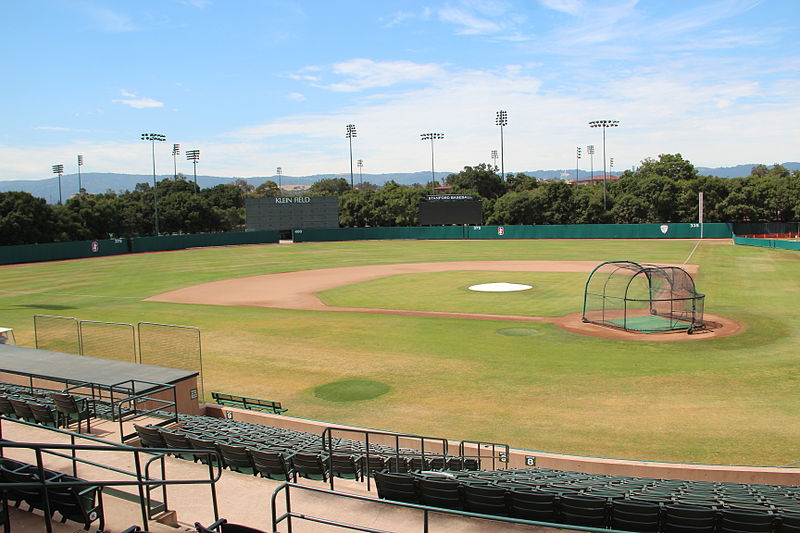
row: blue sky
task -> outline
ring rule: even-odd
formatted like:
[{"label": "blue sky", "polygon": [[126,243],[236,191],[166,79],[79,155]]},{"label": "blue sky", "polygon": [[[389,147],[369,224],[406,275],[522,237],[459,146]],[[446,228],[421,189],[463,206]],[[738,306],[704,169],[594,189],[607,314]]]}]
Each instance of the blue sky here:
[{"label": "blue sky", "polygon": [[280,165],[286,176],[350,172],[345,125],[355,123],[354,158],[364,159],[364,173],[419,171],[430,169],[430,144],[420,141],[420,132],[442,132],[446,138],[436,142],[436,169],[449,171],[490,160],[490,152],[501,147],[495,112],[506,109],[505,166],[507,171],[574,168],[576,146],[584,147],[580,168],[589,169],[585,146],[595,144],[594,168],[602,168],[602,131],[588,128],[588,120],[619,119],[620,127],[608,130],[607,151],[618,171],[660,154],[680,152],[698,166],[797,161],[800,142],[800,3],[796,0],[473,0],[356,2],[244,0],[141,0],[134,3],[90,0],[7,0],[0,5],[0,44],[3,50],[3,82],[0,88],[0,180],[49,178],[51,164],[64,163],[66,173],[76,173],[76,155],[84,155],[84,172],[151,173],[150,145],[138,139],[143,132],[164,133],[168,141],[156,145],[158,173],[172,173],[172,143],[181,143],[179,171],[192,172],[183,150],[200,149],[199,174],[246,177],[272,175]]}]

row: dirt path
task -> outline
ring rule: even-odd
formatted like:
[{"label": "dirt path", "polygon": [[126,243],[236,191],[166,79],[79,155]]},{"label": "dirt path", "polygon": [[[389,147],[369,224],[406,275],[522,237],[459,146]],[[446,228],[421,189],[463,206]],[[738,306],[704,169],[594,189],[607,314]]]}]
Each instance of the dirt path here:
[{"label": "dirt path", "polygon": [[[741,324],[719,317],[707,315],[718,327],[705,332],[689,335],[682,333],[652,334],[635,334],[581,322],[580,313],[563,317],[547,317],[401,310],[327,306],[317,297],[316,293],[344,285],[400,274],[459,271],[558,272],[590,273],[600,262],[596,261],[462,261],[453,262],[409,263],[345,267],[276,273],[217,281],[183,288],[149,297],[146,301],[174,303],[261,307],[300,310],[310,310],[456,318],[485,319],[526,322],[550,322],[570,331],[594,336],[654,341],[659,340],[688,340],[729,335],[741,330]],[[693,275],[697,273],[697,265],[676,265],[684,268]]]}]

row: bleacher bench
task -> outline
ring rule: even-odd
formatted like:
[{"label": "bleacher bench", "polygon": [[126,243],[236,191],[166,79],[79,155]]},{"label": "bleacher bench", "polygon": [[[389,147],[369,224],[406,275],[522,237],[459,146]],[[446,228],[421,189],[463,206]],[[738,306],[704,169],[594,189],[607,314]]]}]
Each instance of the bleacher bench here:
[{"label": "bleacher bench", "polygon": [[217,392],[212,392],[212,397],[217,404],[227,406],[243,408],[245,409],[269,412],[276,414],[280,414],[289,410],[282,407],[280,402],[223,393]]}]

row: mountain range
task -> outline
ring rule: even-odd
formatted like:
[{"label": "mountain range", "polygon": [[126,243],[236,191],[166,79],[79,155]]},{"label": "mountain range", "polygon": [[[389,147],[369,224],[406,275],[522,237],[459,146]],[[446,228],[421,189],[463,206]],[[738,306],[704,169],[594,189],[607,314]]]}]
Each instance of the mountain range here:
[{"label": "mountain range", "polygon": [[[153,175],[107,173],[81,173],[81,185],[89,193],[96,194],[110,191],[121,192],[134,189],[137,183],[152,183]],[[38,180],[16,180],[0,181],[0,192],[23,191],[45,199],[50,203],[59,202],[59,185],[57,176]],[[400,184],[428,183],[432,177],[429,171],[407,173],[363,174],[363,180],[377,185],[381,185],[392,180]],[[197,183],[202,189],[242,179],[256,187],[268,179],[278,182],[278,176],[269,176],[244,178],[211,176],[197,176]],[[748,176],[754,164],[744,164],[731,167],[696,167],[700,174],[726,178]],[[349,181],[350,174],[317,174],[306,176],[281,176],[281,185],[287,188],[294,186],[307,187],[319,180],[329,178],[343,178]],[[542,179],[575,179],[575,169],[570,170],[542,170],[524,171],[525,174]],[[61,196],[65,200],[78,192],[78,174],[64,174],[61,179]],[[800,170],[800,162],[787,162],[781,164],[789,170]],[[442,181],[452,172],[436,172],[436,179]],[[579,179],[589,179],[590,171],[580,170],[578,175]],[[157,179],[169,178],[173,175],[159,175]],[[354,175],[355,184],[360,182],[359,175]],[[595,175],[603,173],[595,171]],[[186,176],[191,180],[193,176]]]}]

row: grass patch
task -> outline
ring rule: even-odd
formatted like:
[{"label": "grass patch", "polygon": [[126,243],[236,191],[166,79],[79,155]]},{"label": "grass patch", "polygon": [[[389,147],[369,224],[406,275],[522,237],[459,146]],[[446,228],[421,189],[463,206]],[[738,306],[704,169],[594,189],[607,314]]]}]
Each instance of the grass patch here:
[{"label": "grass patch", "polygon": [[352,402],[368,400],[381,396],[389,392],[391,389],[387,384],[375,381],[359,379],[349,379],[326,384],[314,388],[314,396],[327,401],[336,402]]}]

